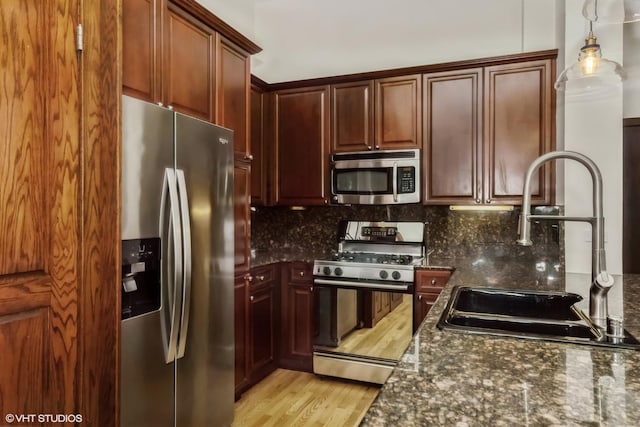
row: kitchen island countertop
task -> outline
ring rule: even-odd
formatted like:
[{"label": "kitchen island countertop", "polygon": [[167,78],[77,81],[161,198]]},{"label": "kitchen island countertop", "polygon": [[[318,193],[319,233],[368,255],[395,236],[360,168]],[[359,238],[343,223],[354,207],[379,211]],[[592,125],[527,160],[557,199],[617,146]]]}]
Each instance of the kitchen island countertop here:
[{"label": "kitchen island countertop", "polygon": [[[640,416],[640,351],[611,349],[581,345],[479,335],[437,329],[436,325],[455,285],[465,286],[555,290],[572,290],[569,282],[585,280],[578,275],[567,275],[544,263],[522,262],[505,257],[490,259],[433,259],[432,264],[456,267],[453,275],[435,304],[416,333],[409,347],[362,421],[362,426],[502,426],[529,425],[582,426],[587,425],[620,426],[639,425]],[[624,289],[624,306],[625,328],[636,338],[640,337],[640,275],[625,275],[617,278],[616,286]],[[580,285],[588,290],[588,274],[585,285]]]}]

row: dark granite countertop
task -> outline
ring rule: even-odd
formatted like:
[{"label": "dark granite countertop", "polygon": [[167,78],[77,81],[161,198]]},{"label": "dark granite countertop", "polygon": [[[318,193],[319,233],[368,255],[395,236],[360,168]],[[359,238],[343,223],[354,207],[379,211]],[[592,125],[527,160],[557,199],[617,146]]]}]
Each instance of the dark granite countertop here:
[{"label": "dark granite countertop", "polygon": [[[517,425],[544,426],[624,426],[639,425],[640,419],[640,351],[603,348],[581,345],[489,336],[439,330],[436,325],[449,297],[452,287],[458,285],[577,291],[584,288],[588,293],[589,275],[565,274],[555,266],[544,262],[522,262],[509,257],[480,259],[445,259],[431,260],[432,265],[456,267],[452,277],[425,320],[416,333],[410,345],[363,420],[362,426],[513,426]],[[636,337],[640,337],[640,275],[617,276],[612,293],[617,293],[621,305],[623,288],[625,328]]]}]

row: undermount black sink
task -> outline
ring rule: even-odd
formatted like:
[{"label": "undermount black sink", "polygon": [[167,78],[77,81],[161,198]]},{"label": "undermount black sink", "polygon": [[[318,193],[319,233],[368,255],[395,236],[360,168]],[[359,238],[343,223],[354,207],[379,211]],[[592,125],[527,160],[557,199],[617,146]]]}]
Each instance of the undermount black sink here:
[{"label": "undermount black sink", "polygon": [[611,339],[593,324],[575,305],[583,298],[577,294],[563,292],[519,290],[490,288],[454,287],[447,306],[438,324],[439,329],[450,329],[474,333],[584,344],[640,349],[640,342],[626,332],[624,338]]}]

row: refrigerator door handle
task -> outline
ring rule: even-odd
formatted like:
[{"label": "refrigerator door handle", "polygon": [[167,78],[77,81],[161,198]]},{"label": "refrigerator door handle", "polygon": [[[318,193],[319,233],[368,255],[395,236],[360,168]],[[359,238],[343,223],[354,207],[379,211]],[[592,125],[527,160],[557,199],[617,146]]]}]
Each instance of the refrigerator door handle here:
[{"label": "refrigerator door handle", "polygon": [[182,227],[183,259],[184,270],[182,288],[182,308],[179,337],[178,343],[177,358],[184,357],[186,344],[189,322],[191,291],[192,264],[191,251],[191,233],[188,197],[184,171],[180,169],[176,169],[176,173],[178,188],[178,194],[180,202],[181,221]]},{"label": "refrigerator door handle", "polygon": [[[182,238],[180,230],[181,223],[176,182],[176,174],[172,168],[165,168],[163,187],[160,208],[159,232],[162,246],[161,253],[162,260],[161,277],[162,298],[161,305],[161,324],[165,361],[168,365],[175,360],[179,329],[178,324],[182,305],[180,289],[178,285],[183,274]],[[165,214],[168,206],[169,210],[168,224],[166,221]],[[167,206],[167,193],[169,197]]]}]

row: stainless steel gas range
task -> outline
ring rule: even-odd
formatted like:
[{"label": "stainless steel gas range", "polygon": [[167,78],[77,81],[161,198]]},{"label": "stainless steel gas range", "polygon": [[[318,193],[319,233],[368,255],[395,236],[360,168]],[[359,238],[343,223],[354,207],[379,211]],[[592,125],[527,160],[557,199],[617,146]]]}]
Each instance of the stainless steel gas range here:
[{"label": "stainless steel gas range", "polygon": [[338,252],[330,259],[319,259],[314,262],[314,285],[317,302],[317,331],[314,338],[314,372],[318,374],[346,378],[380,384],[384,383],[412,338],[414,268],[424,259],[424,224],[420,222],[387,222],[345,221],[340,223],[338,234]]}]

